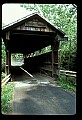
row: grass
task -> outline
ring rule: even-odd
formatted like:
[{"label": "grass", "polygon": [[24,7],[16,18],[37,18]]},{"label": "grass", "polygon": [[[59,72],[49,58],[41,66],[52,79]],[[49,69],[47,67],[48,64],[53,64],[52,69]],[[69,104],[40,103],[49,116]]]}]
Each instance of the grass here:
[{"label": "grass", "polygon": [[6,77],[6,73],[2,72],[1,75],[1,80],[5,78]]},{"label": "grass", "polygon": [[66,77],[62,75],[61,74],[60,78],[57,79],[57,81],[55,81],[55,85],[56,84],[60,86],[67,91],[75,94],[76,92],[76,85],[75,84],[76,78],[72,77],[68,77],[67,81],[66,78]]},{"label": "grass", "polygon": [[3,114],[6,113],[12,112],[12,102],[11,102],[13,98],[13,96],[14,84],[10,82],[10,83],[7,84],[3,86],[1,93],[1,111]]},{"label": "grass", "polygon": [[61,74],[60,78],[56,83],[62,87],[66,90],[70,92],[76,93],[76,87],[75,83],[76,79],[75,81],[76,78],[72,77],[68,77],[67,81],[66,78],[66,77],[62,75]]}]

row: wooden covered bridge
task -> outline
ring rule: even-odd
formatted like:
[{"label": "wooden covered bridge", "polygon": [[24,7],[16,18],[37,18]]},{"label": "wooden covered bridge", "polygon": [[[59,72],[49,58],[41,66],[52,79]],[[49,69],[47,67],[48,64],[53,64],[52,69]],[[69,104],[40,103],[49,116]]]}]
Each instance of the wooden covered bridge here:
[{"label": "wooden covered bridge", "polygon": [[[62,40],[66,40],[65,33],[60,30],[56,28],[49,22],[44,18],[43,18],[39,15],[36,13],[25,17],[24,18],[19,20],[14,23],[11,24],[3,28],[2,33],[2,37],[6,47],[6,68],[7,74],[11,73],[11,54],[14,53],[21,53],[25,56],[24,61],[24,66],[27,71],[31,73],[32,72],[39,72],[46,73],[51,76],[54,77],[58,77],[58,54],[59,42]],[[29,57],[27,58],[26,56],[30,54],[36,52],[34,51],[40,50],[40,54],[43,48],[48,46],[51,45],[51,51],[44,54],[41,54],[37,56]]]}]

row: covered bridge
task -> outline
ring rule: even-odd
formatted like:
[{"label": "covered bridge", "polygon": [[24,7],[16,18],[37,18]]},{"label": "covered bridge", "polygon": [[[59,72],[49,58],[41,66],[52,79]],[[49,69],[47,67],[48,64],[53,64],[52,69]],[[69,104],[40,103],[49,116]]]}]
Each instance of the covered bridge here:
[{"label": "covered bridge", "polygon": [[[57,77],[58,75],[58,54],[59,42],[62,40],[66,40],[65,33],[58,29],[49,22],[47,20],[36,13],[25,17],[24,18],[17,21],[16,22],[9,25],[3,28],[2,33],[2,37],[6,47],[6,68],[7,74],[11,73],[11,54],[14,53],[21,53],[25,56],[24,61],[24,65],[28,72],[38,71],[43,73],[47,73],[49,75],[53,77]],[[42,48],[49,46],[50,44],[51,46],[51,51],[47,53],[36,56],[26,58],[26,55],[28,55],[35,52],[35,51],[40,50],[40,53]]]}]

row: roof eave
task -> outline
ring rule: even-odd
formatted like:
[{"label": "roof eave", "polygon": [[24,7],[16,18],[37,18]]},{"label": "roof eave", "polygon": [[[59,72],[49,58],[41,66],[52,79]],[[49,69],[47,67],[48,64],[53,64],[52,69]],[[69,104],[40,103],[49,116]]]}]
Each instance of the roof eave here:
[{"label": "roof eave", "polygon": [[8,27],[2,29],[3,31],[7,31],[12,29],[11,28],[15,27],[19,24],[21,24],[21,22],[25,22],[25,20],[30,18],[34,16],[37,16],[41,18],[42,20],[43,18],[43,22],[44,21],[51,27],[53,27],[51,28],[57,31],[57,32],[64,36],[66,34],[64,32],[57,28],[51,23],[49,23],[51,22],[45,19],[45,18],[41,16],[37,13],[33,13],[35,14],[32,14],[28,16],[24,17],[21,19],[17,20],[14,24],[9,26],[7,24]]}]

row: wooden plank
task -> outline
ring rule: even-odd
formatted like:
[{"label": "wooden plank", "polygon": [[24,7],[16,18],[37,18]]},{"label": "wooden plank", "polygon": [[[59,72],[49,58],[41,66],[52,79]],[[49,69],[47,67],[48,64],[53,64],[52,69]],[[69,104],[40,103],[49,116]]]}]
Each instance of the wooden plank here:
[{"label": "wooden plank", "polygon": [[8,80],[5,80],[4,84],[3,82],[1,86],[3,87],[9,80],[10,78],[10,77],[6,79]]},{"label": "wooden plank", "polygon": [[[43,63],[48,65],[49,63],[51,66],[52,63],[50,62],[43,62]],[[58,63],[54,63],[52,64],[54,65],[58,65]]]},{"label": "wooden plank", "polygon": [[49,65],[53,64],[50,62],[42,62],[45,64],[51,64]]},{"label": "wooden plank", "polygon": [[7,67],[6,65],[6,70],[8,76],[9,73],[9,52],[7,49],[6,54],[6,64],[7,66],[8,65]]},{"label": "wooden plank", "polygon": [[72,77],[76,77],[77,72],[73,71],[65,70],[60,70],[60,74],[64,74],[64,75]]},{"label": "wooden plank", "polygon": [[54,66],[54,64],[53,66],[55,57],[54,50],[54,44],[51,45],[52,53],[52,76],[53,78]]},{"label": "wooden plank", "polygon": [[[48,37],[51,35],[47,34],[40,34],[30,33],[32,34],[28,33],[13,33],[13,35],[23,35],[30,36],[34,35],[32,36],[37,36]],[[30,29],[31,29],[31,28],[30,27]]]},{"label": "wooden plank", "polygon": [[47,71],[51,71],[52,73],[52,69],[44,67],[40,67],[40,69],[47,70]]},{"label": "wooden plank", "polygon": [[10,35],[10,32],[6,32],[6,39],[9,40],[10,38],[9,39]]},{"label": "wooden plank", "polygon": [[75,77],[76,77],[76,73],[75,75],[67,74],[66,75],[66,76]]},{"label": "wooden plank", "polygon": [[1,82],[1,87],[2,87],[10,80],[11,76],[10,77],[11,74],[7,75]]},{"label": "wooden plank", "polygon": [[75,73],[76,74],[78,72],[66,70],[60,70],[60,72],[71,73]]},{"label": "wooden plank", "polygon": [[58,65],[58,63],[53,63],[53,65]]},{"label": "wooden plank", "polygon": [[33,77],[33,75],[32,75],[27,71],[21,67],[20,67],[23,71],[27,73],[30,77]]},{"label": "wooden plank", "polygon": [[58,68],[58,54],[59,42],[57,41],[54,42],[54,38],[51,45],[52,53],[52,78],[54,75],[53,76],[54,70],[55,72]]},{"label": "wooden plank", "polygon": [[67,69],[66,73],[71,73],[76,74],[78,72],[72,71],[68,71]]},{"label": "wooden plank", "polygon": [[7,78],[10,77],[11,74],[7,75],[1,82],[2,83],[4,83]]},{"label": "wooden plank", "polygon": [[29,25],[25,25],[25,27],[29,27],[40,28],[46,28],[46,26],[41,26]]}]

